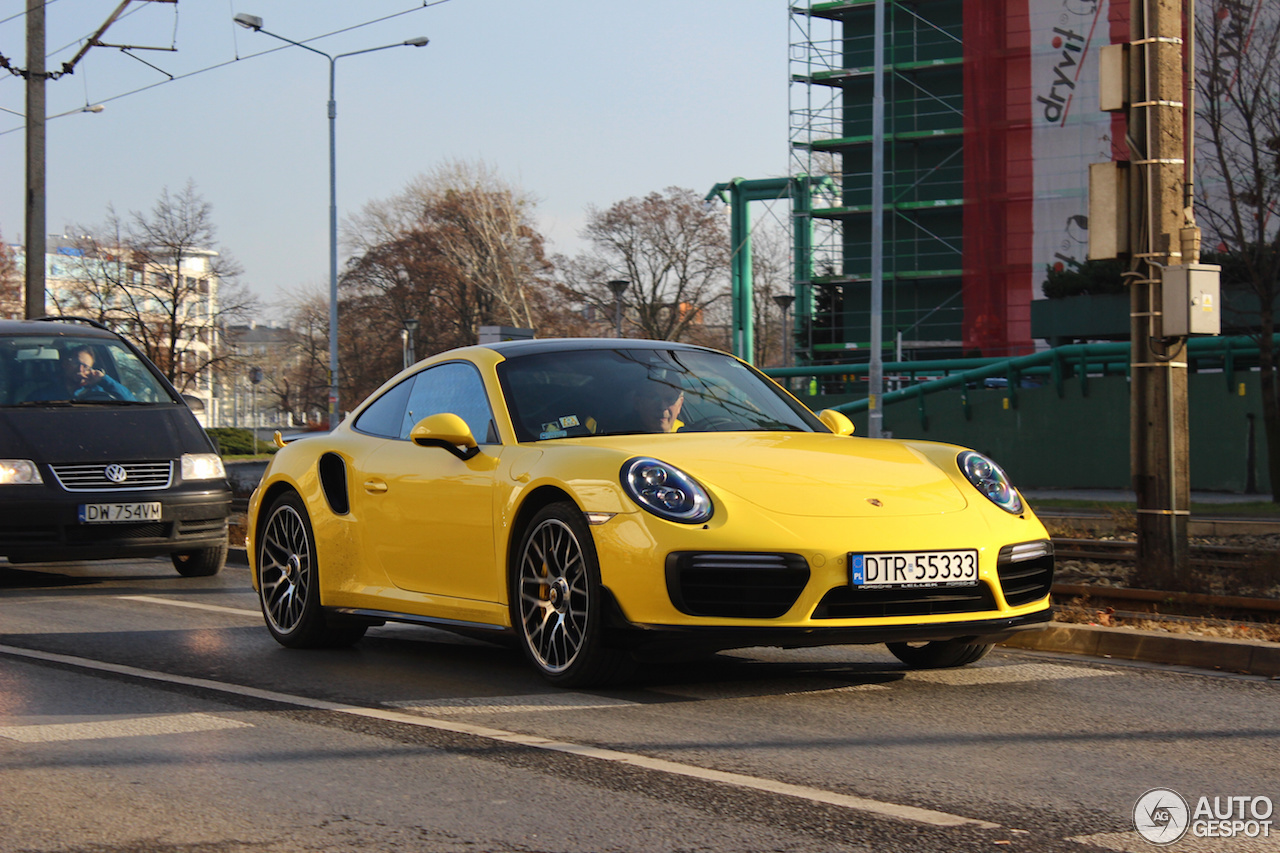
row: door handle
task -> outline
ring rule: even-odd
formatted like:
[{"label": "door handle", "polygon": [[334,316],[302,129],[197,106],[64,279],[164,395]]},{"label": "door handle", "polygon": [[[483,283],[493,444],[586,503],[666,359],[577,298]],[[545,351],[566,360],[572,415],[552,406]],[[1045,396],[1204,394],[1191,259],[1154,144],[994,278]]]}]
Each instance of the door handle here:
[{"label": "door handle", "polygon": [[364,487],[367,492],[376,494],[380,493],[384,493],[388,490],[388,486],[386,482],[378,479],[371,479],[364,482]]}]

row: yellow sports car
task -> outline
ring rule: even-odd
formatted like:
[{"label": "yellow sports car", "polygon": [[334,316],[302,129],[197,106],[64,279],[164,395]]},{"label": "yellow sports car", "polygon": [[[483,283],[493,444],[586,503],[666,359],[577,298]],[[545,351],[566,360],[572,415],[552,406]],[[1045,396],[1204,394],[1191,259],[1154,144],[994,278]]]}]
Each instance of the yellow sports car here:
[{"label": "yellow sports car", "polygon": [[299,439],[279,449],[251,500],[248,551],[268,630],[289,647],[349,645],[388,620],[516,639],[528,659],[551,682],[567,686],[605,683],[625,676],[637,658],[675,651],[884,642],[908,666],[958,666],[978,660],[1001,637],[1048,621],[1054,554],[1046,531],[996,464],[975,451],[938,443],[853,437],[850,421],[832,410],[817,416],[766,377],[724,352],[670,342],[568,339],[507,342],[459,349],[423,360],[386,383],[330,434]]}]

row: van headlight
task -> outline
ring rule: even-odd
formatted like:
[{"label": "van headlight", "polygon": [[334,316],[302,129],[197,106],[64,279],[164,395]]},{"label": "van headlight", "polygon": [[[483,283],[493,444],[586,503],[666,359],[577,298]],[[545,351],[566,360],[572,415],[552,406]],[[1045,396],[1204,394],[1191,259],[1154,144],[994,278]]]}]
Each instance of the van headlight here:
[{"label": "van headlight", "polygon": [[226,470],[221,456],[215,453],[188,453],[181,456],[181,476],[184,481],[221,479],[226,478]]},{"label": "van headlight", "polygon": [[38,468],[33,461],[25,459],[0,459],[0,485],[19,484],[43,484]]}]

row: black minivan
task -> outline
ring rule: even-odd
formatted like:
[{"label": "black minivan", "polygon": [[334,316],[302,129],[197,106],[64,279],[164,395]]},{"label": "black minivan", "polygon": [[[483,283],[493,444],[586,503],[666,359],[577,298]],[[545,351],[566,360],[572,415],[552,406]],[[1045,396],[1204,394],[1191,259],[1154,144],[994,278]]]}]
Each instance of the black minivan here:
[{"label": "black minivan", "polygon": [[76,318],[42,318],[38,320],[0,320],[0,554],[12,562],[87,560],[170,555],[177,572],[188,577],[218,574],[226,562],[231,491],[222,459],[182,398],[146,356],[125,339],[95,321]]}]

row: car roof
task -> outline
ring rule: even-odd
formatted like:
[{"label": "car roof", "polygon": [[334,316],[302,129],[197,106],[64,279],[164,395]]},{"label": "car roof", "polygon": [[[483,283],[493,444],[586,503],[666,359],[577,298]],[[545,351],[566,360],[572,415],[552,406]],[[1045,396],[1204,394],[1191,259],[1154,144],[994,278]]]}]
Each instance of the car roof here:
[{"label": "car roof", "polygon": [[119,336],[115,333],[78,318],[49,318],[34,320],[0,320],[0,336],[6,337],[32,335],[36,336],[65,335],[83,338],[97,338],[118,340]]},{"label": "car roof", "polygon": [[679,342],[658,340],[617,338],[549,338],[545,339],[515,340],[491,343],[479,345],[499,353],[505,357],[512,357],[540,353],[592,350],[641,349],[650,350],[672,350],[719,352],[708,348]]}]

